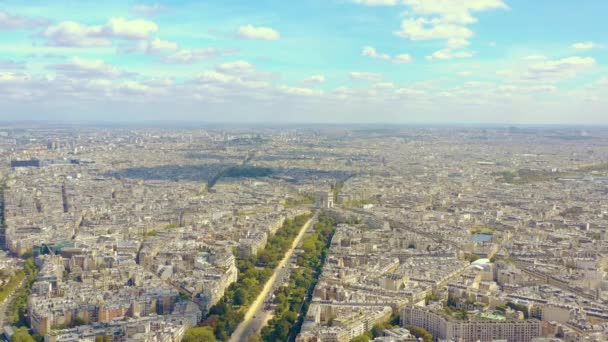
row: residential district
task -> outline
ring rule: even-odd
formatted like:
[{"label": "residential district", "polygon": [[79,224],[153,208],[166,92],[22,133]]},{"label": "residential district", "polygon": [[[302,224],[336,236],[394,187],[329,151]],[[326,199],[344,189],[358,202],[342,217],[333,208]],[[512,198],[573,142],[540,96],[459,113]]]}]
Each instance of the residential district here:
[{"label": "residential district", "polygon": [[116,127],[4,124],[0,129],[0,164],[2,199],[2,227],[0,233],[0,323],[3,339],[10,341],[296,341],[301,342],[396,341],[608,341],[608,132],[607,128],[340,126],[225,127]]}]

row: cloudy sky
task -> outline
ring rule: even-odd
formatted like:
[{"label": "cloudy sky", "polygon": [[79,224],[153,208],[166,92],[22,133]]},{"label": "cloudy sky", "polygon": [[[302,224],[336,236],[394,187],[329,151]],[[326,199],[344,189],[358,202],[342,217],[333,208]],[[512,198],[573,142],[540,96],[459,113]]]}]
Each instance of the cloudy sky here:
[{"label": "cloudy sky", "polygon": [[608,124],[608,0],[335,0],[229,0],[145,2],[133,1],[16,1],[0,1],[0,120],[69,120],[104,121],[178,120],[215,122],[484,123],[553,123]]}]

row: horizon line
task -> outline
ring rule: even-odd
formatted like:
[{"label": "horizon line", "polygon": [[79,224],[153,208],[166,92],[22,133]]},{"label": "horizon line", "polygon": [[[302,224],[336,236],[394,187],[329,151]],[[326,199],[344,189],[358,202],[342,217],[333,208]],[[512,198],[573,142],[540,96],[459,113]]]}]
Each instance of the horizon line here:
[{"label": "horizon line", "polygon": [[196,124],[202,126],[274,126],[284,127],[287,126],[331,126],[335,127],[362,126],[385,126],[408,127],[461,127],[488,128],[531,127],[538,128],[543,127],[566,128],[587,128],[597,129],[608,128],[608,123],[512,123],[490,122],[447,122],[443,123],[433,122],[321,122],[309,121],[293,122],[271,121],[216,121],[194,120],[173,120],[167,119],[145,120],[104,120],[96,119],[92,120],[72,119],[36,119],[4,120],[0,119],[0,127],[6,125],[13,126],[22,124],[27,125],[39,125],[43,124],[54,125],[94,126],[98,125],[103,126],[130,126],[161,125],[179,126]]}]

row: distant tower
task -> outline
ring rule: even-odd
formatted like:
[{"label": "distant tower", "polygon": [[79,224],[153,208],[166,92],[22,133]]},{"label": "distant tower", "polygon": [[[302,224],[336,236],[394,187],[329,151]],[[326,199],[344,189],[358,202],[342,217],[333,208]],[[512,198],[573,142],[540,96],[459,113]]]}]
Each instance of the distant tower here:
[{"label": "distant tower", "polygon": [[326,208],[333,208],[334,204],[334,195],[332,191],[328,191],[327,194]]},{"label": "distant tower", "polygon": [[317,202],[316,206],[318,207],[316,208],[332,208],[334,205],[334,196],[333,191],[330,190],[326,192],[320,191],[316,193]]},{"label": "distant tower", "polygon": [[50,150],[57,150],[59,147],[59,141],[56,139],[52,139],[54,140],[49,140],[47,144],[47,149]]}]

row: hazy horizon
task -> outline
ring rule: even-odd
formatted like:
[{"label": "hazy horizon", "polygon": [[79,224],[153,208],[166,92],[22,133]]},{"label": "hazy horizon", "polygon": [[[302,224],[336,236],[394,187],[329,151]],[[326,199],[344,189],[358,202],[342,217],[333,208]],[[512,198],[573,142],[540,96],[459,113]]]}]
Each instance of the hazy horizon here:
[{"label": "hazy horizon", "polygon": [[105,120],[101,119],[95,120],[48,120],[43,118],[27,120],[0,120],[0,127],[44,126],[53,127],[68,126],[73,127],[134,127],[141,128],[158,126],[168,128],[182,128],[233,127],[269,128],[292,127],[311,127],[315,128],[324,127],[351,128],[384,128],[388,129],[397,128],[453,128],[506,129],[510,128],[553,129],[576,129],[603,130],[608,128],[608,124],[546,123],[512,123],[490,122],[372,122],[308,122],[254,121],[250,122],[189,120],[172,120],[168,119],[152,120]]}]

